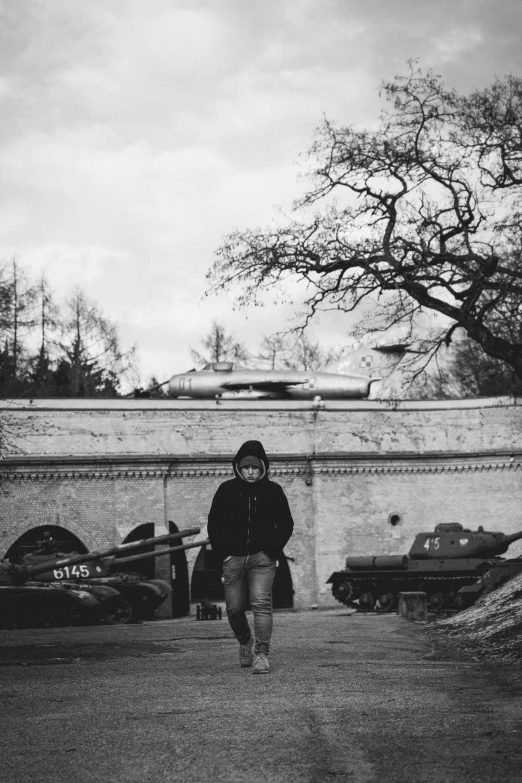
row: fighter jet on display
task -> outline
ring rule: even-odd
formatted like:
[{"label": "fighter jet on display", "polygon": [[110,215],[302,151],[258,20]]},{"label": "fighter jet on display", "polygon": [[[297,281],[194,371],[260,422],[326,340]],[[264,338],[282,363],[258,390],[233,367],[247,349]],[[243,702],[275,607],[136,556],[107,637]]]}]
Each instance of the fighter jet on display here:
[{"label": "fighter jet on display", "polygon": [[351,369],[349,374],[321,371],[270,370],[235,368],[231,362],[215,362],[207,365],[201,370],[194,369],[171,377],[168,386],[169,395],[174,398],[209,399],[288,399],[292,400],[337,399],[361,399],[369,396],[371,384],[382,380],[383,376],[389,374],[405,355],[408,345],[399,343],[392,345],[382,345],[372,348],[362,348],[348,357],[345,363]]}]

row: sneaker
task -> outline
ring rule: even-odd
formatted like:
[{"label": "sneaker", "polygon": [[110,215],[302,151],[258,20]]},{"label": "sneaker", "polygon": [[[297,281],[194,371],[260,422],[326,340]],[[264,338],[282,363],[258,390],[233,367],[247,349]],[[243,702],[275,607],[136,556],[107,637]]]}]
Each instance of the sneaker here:
[{"label": "sneaker", "polygon": [[248,644],[240,645],[239,652],[240,667],[248,667],[252,666],[253,658],[252,649],[252,645],[253,641],[251,638]]},{"label": "sneaker", "polygon": [[270,672],[270,668],[268,658],[265,654],[261,654],[255,656],[252,674],[264,674]]}]

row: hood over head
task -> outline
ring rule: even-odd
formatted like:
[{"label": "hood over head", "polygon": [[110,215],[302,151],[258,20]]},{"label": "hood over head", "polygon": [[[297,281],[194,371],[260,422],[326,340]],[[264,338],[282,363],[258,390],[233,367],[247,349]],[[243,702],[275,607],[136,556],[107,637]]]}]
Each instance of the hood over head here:
[{"label": "hood over head", "polygon": [[233,460],[233,467],[235,475],[243,481],[243,479],[239,471],[239,464],[242,459],[246,457],[255,457],[260,460],[264,468],[260,480],[266,478],[269,468],[269,461],[263,446],[260,441],[254,440],[249,440],[242,444]]},{"label": "hood over head", "polygon": [[241,457],[238,463],[238,467],[240,471],[245,467],[252,466],[258,468],[263,474],[265,471],[264,464],[261,459],[257,457],[252,455]]}]

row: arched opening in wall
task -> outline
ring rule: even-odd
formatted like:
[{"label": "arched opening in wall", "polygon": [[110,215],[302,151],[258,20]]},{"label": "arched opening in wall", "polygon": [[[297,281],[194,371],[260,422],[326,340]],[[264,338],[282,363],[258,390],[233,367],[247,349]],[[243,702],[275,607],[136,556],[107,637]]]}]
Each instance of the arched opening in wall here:
[{"label": "arched opening in wall", "polygon": [[279,558],[273,585],[273,607],[280,609],[293,607],[293,597],[294,593],[292,579],[286,555],[283,553]]},{"label": "arched opening in wall", "polygon": [[[191,583],[191,601],[206,599],[213,601],[224,601],[224,587],[221,581],[222,568],[220,563],[209,546],[201,549],[195,562]],[[273,609],[289,608],[293,607],[293,584],[286,556],[282,554],[278,559],[273,589]]]},{"label": "arched opening in wall", "polygon": [[198,601],[203,599],[207,599],[213,601],[224,601],[224,587],[221,581],[222,570],[221,564],[215,555],[210,546],[204,546],[199,552],[194,565],[191,582],[190,596],[192,601]]},{"label": "arched opening in wall", "polygon": [[76,553],[83,554],[88,552],[87,548],[77,536],[61,526],[43,525],[31,529],[18,538],[9,549],[4,557],[13,563],[20,563],[25,555],[39,554],[49,555],[50,559],[61,553],[66,554]]},{"label": "arched opening in wall", "polygon": [[[184,549],[170,554],[171,577],[172,591],[172,611],[173,617],[181,617],[189,614],[190,610],[190,601],[187,559]],[[175,533],[179,532],[179,528],[171,521],[169,521],[169,533]],[[182,540],[170,542],[172,546],[181,545],[188,542]]]},{"label": "arched opening in wall", "polygon": [[[138,573],[147,578],[153,579],[155,576],[155,565],[154,558],[150,557],[117,566],[116,570],[122,573]],[[127,544],[154,537],[155,528],[153,523],[145,523],[133,529],[125,538],[122,543]],[[154,544],[139,550],[139,553],[154,552]],[[128,553],[123,552],[116,555],[117,558],[128,556],[131,554],[138,554],[138,552]]]},{"label": "arched opening in wall", "polygon": [[[170,565],[172,596],[172,617],[186,616],[190,610],[189,599],[188,570],[186,557],[184,549],[179,551],[170,553]],[[118,570],[127,573],[139,573],[146,579],[154,579],[156,575],[156,558],[150,557],[123,565]],[[154,537],[155,533],[154,523],[146,523],[137,527],[124,539],[123,543],[130,543]],[[175,540],[161,544],[161,548],[180,545],[184,542]],[[169,522],[169,533],[176,533],[180,530],[173,522]],[[157,547],[151,545],[143,548],[140,552],[154,552]],[[125,553],[121,553],[120,557],[125,557]]]}]

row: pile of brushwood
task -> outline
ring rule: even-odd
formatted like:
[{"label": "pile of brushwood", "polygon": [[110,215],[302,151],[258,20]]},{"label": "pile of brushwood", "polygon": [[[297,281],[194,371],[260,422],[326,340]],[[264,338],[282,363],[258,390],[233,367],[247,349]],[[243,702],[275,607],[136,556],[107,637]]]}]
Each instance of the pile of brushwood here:
[{"label": "pile of brushwood", "polygon": [[445,647],[452,646],[472,659],[491,659],[522,664],[522,573],[491,593],[483,595],[471,608],[444,619],[440,619],[429,625],[430,631],[436,632],[436,638]]}]

